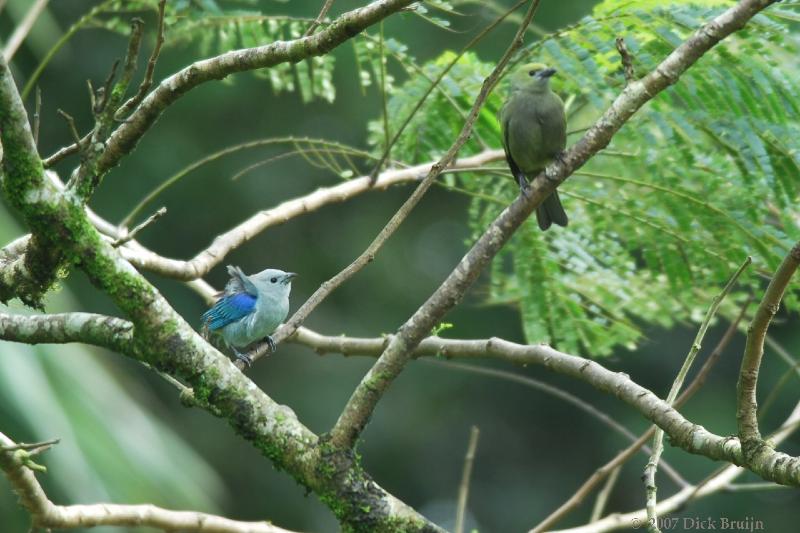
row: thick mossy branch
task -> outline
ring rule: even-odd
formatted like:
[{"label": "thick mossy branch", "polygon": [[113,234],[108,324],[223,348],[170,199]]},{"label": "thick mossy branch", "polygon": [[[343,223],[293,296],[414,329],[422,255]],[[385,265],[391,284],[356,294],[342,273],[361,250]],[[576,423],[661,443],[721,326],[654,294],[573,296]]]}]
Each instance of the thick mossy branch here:
[{"label": "thick mossy branch", "polygon": [[58,266],[62,264],[63,254],[56,243],[60,237],[50,224],[55,214],[48,202],[47,193],[43,190],[41,195],[28,195],[30,190],[41,188],[45,182],[44,170],[35,145],[24,107],[9,105],[16,92],[16,86],[4,60],[0,59],[0,139],[3,151],[2,167],[4,176],[2,181],[4,194],[9,204],[22,212],[24,217],[34,221],[36,234],[29,242],[24,260],[8,257],[0,257],[0,266],[4,267],[0,280],[0,301],[4,302],[18,296],[27,306],[42,308],[42,297],[58,278]]},{"label": "thick mossy branch", "polygon": [[[36,238],[44,234],[50,246],[68,260],[80,265],[95,286],[109,296],[134,325],[135,338],[123,353],[134,356],[161,371],[182,379],[192,387],[196,398],[224,416],[239,434],[251,442],[280,469],[284,469],[300,483],[320,496],[331,508],[345,526],[358,531],[437,531],[436,527],[410,508],[380,488],[355,464],[345,477],[325,475],[326,461],[315,435],[299,421],[291,409],[276,403],[245,376],[225,357],[205,341],[175,311],[154,287],[147,282],[91,224],[80,199],[68,189],[63,191],[45,177],[27,123],[23,106],[7,66],[0,64],[0,131],[4,152],[4,189],[10,203],[17,207]],[[339,486],[343,479],[348,482],[346,487]]]},{"label": "thick mossy branch", "polygon": [[133,323],[119,318],[90,313],[66,313],[43,315],[19,315],[0,313],[0,339],[28,344],[51,343],[57,344],[79,342],[109,348],[124,354],[132,347],[133,333]]}]

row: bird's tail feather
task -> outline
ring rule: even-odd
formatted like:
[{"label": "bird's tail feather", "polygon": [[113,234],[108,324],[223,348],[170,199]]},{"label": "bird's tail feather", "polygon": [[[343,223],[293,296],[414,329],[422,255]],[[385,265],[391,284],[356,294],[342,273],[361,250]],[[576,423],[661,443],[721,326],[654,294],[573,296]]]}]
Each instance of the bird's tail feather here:
[{"label": "bird's tail feather", "polygon": [[551,195],[546,198],[536,211],[537,220],[539,227],[543,230],[547,230],[553,223],[565,227],[568,223],[568,218],[560,201],[557,191],[554,191]]}]

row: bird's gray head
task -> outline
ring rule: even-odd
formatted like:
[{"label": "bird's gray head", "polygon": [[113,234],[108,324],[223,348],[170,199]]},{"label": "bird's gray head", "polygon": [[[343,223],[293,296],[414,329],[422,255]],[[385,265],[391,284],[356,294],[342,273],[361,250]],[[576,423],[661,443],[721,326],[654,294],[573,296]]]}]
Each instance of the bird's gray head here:
[{"label": "bird's gray head", "polygon": [[291,272],[286,272],[276,269],[267,269],[249,277],[260,293],[269,295],[277,299],[284,298],[288,298],[291,290],[291,280],[298,275]]},{"label": "bird's gray head", "polygon": [[521,66],[513,73],[511,80],[511,85],[512,91],[521,90],[532,92],[540,92],[548,90],[550,78],[557,72],[556,69],[548,67],[545,63],[530,63]]}]

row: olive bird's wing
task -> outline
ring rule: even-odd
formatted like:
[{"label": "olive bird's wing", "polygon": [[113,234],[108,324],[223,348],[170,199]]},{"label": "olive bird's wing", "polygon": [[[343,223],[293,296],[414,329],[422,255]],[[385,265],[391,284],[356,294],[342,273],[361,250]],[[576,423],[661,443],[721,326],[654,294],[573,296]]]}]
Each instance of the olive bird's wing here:
[{"label": "olive bird's wing", "polygon": [[547,157],[554,157],[563,151],[566,145],[566,119],[564,105],[560,98],[556,94],[552,93],[548,97],[544,97],[541,103],[537,108],[536,119],[540,126],[542,131],[547,133],[541,139],[542,143],[543,155]]},{"label": "olive bird's wing", "polygon": [[504,107],[501,113],[501,119],[503,135],[503,144],[506,160],[514,178],[517,182],[521,189],[526,189],[528,185],[527,179],[513,158],[510,152],[508,138],[510,127],[510,117],[508,117]]}]

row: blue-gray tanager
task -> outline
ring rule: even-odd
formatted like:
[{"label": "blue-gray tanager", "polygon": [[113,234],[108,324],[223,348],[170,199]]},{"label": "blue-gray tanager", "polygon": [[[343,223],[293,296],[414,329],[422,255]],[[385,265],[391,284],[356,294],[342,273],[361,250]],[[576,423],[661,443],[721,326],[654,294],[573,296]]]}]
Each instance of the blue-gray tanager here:
[{"label": "blue-gray tanager", "polygon": [[267,269],[251,276],[245,275],[240,268],[228,265],[227,270],[231,277],[223,291],[217,295],[218,299],[214,306],[201,316],[205,330],[219,333],[228,346],[232,349],[237,358],[249,366],[253,363],[249,356],[238,349],[244,349],[258,342],[266,341],[271,351],[275,351],[275,344],[271,335],[287,316],[289,308],[289,297],[291,289],[291,281],[297,274],[274,269]]}]

